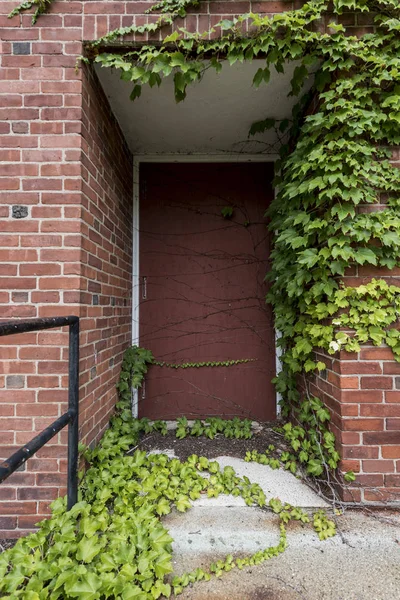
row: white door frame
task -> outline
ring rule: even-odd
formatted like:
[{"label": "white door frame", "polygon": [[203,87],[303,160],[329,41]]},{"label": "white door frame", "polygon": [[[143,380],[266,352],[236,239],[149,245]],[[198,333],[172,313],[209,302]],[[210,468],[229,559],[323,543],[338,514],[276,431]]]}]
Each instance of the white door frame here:
[{"label": "white door frame", "polygon": [[[132,249],[133,253],[132,262],[132,345],[139,345],[139,208],[140,186],[139,176],[140,172],[140,164],[145,163],[218,163],[275,162],[279,157],[277,154],[248,154],[243,153],[239,154],[139,154],[134,156],[133,161],[133,213],[132,236]],[[138,392],[134,389],[132,403],[132,414],[136,419],[138,415]],[[278,373],[281,369],[280,357],[281,355],[280,349],[276,346],[276,372]],[[276,393],[276,407],[277,415],[280,415],[280,394]],[[277,339],[277,332],[274,337]]]}]

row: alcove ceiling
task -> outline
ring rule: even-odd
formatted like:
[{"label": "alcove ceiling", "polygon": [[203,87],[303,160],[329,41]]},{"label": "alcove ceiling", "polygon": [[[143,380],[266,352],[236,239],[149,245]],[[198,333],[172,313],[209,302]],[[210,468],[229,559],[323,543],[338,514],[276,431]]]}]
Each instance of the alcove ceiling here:
[{"label": "alcove ceiling", "polygon": [[[275,132],[271,130],[254,138],[247,137],[252,122],[271,117],[278,119],[290,118],[297,97],[288,96],[291,78],[295,67],[293,63],[287,65],[284,74],[278,74],[272,67],[270,83],[262,84],[257,90],[251,83],[259,66],[265,67],[265,61],[256,60],[230,66],[226,62],[218,75],[213,68],[206,70],[202,80],[188,87],[186,100],[176,105],[173,90],[173,77],[166,78],[159,87],[142,86],[142,95],[132,103],[129,97],[134,84],[120,79],[120,71],[96,66],[96,70],[103,88],[133,154],[158,154],[171,153],[200,154],[277,153],[280,143]],[[311,77],[303,90],[310,89]]]}]

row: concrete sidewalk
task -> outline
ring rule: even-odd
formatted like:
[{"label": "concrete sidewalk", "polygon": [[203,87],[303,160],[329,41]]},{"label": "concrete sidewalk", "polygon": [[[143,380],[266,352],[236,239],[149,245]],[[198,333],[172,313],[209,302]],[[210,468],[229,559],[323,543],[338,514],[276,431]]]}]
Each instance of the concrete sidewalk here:
[{"label": "concrete sidewalk", "polygon": [[[236,569],[210,581],[197,583],[193,588],[187,588],[181,596],[182,600],[394,600],[400,599],[400,514],[375,513],[374,517],[366,516],[360,511],[349,511],[337,520],[341,530],[335,537],[321,542],[310,525],[301,526],[298,522],[288,525],[288,547],[283,554],[260,565],[240,570]],[[176,573],[180,574],[198,567],[207,568],[210,563],[231,553],[235,556],[243,556],[276,543],[278,539],[277,516],[255,508],[243,507],[202,507],[193,508],[183,515],[176,513],[169,515],[164,521],[175,541],[173,559]],[[398,524],[389,524],[386,519],[393,521]]]},{"label": "concrete sidewalk", "polygon": [[[342,516],[337,518],[338,535],[325,541],[320,541],[311,524],[302,525],[297,522],[288,524],[288,548],[283,554],[260,565],[240,570],[236,569],[208,582],[199,582],[179,596],[184,600],[400,600],[400,511],[386,511],[367,513],[360,510],[349,510]],[[207,569],[212,562],[229,554],[235,557],[248,555],[277,543],[279,536],[278,518],[273,513],[246,505],[242,499],[222,495],[217,498],[202,498],[193,503],[193,507],[184,514],[175,511],[162,520],[174,539],[173,554],[175,573],[182,574],[198,567]],[[329,505],[291,473],[230,457],[216,457],[221,466],[232,465],[238,475],[245,475],[262,486],[268,499],[274,497],[306,509],[311,513],[313,508],[325,507],[330,512]]]}]

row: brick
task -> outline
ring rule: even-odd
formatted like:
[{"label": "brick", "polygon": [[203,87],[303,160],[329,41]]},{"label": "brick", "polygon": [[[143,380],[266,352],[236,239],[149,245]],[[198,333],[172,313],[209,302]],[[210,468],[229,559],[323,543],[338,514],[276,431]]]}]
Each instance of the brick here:
[{"label": "brick", "polygon": [[29,293],[27,292],[12,292],[11,298],[12,296],[12,302],[20,303],[29,301]]},{"label": "brick", "polygon": [[[34,390],[29,390],[26,389],[22,390],[1,390],[1,402],[10,403],[10,402],[21,403],[30,402],[34,402],[36,398],[36,394]],[[11,430],[12,428],[12,423],[9,421],[8,425]],[[7,430],[7,427],[4,429]]]},{"label": "brick", "polygon": [[373,377],[361,377],[361,386],[360,384],[361,389],[368,389],[372,390],[383,389],[388,390],[393,389],[393,377],[385,377],[375,376]]},{"label": "brick", "polygon": [[0,489],[0,501],[9,500],[15,500],[16,498],[16,489],[14,488],[9,487],[5,487],[3,483]]},{"label": "brick", "polygon": [[6,517],[0,516],[0,530],[12,530],[16,528],[17,523],[17,519],[14,517]]},{"label": "brick", "polygon": [[340,380],[340,388],[344,390],[349,389],[358,389],[359,387],[359,378],[357,377],[341,377]]},{"label": "brick", "polygon": [[15,42],[12,44],[13,54],[16,55],[29,55],[31,51],[31,43],[29,42]]},{"label": "brick", "polygon": [[21,276],[30,276],[53,275],[61,275],[61,267],[59,264],[49,263],[29,263],[27,264],[21,264],[19,270]]},{"label": "brick", "polygon": [[58,496],[58,488],[55,487],[51,488],[26,487],[28,488],[18,489],[18,500],[35,500],[52,499]]},{"label": "brick", "polygon": [[400,375],[400,363],[392,361],[388,362],[384,362],[383,365],[383,373],[386,374],[396,374]]},{"label": "brick", "polygon": [[370,361],[366,362],[358,361],[340,361],[340,373],[343,374],[370,374],[370,375],[382,373],[382,365],[378,362]]},{"label": "brick", "polygon": [[66,478],[65,474],[53,473],[39,473],[36,477],[36,481],[37,485],[42,486],[51,486],[49,487],[58,486],[65,486],[66,482]]},{"label": "brick", "polygon": [[9,502],[5,501],[1,503],[1,510],[4,515],[12,515],[31,514],[36,512],[36,502]]},{"label": "brick", "polygon": [[398,391],[388,391],[386,392],[385,393],[385,401],[388,403],[400,403],[400,392]]},{"label": "brick", "polygon": [[[30,388],[56,388],[60,386],[60,381],[58,376],[35,375],[27,377],[27,386]],[[40,394],[39,399],[40,401]]]},{"label": "brick", "polygon": [[388,474],[387,476],[386,474],[384,478],[385,482],[385,486],[390,487],[398,487],[400,493],[400,474]]},{"label": "brick", "polygon": [[44,416],[59,417],[59,404],[46,404],[42,403],[33,403],[17,405],[16,408],[18,417],[30,416],[31,417]]},{"label": "brick", "polygon": [[[347,419],[343,421],[343,429],[347,431],[382,431],[384,427],[384,423],[383,419],[374,419],[372,418],[368,419],[364,419],[360,418],[358,419],[354,418],[352,419]],[[373,442],[369,442],[370,444],[375,443]],[[365,438],[365,433],[364,438]]]},{"label": "brick", "polygon": [[367,404],[365,405],[360,405],[360,416],[379,417],[393,417],[400,416],[400,404],[381,404],[371,405]]},{"label": "brick", "polygon": [[80,283],[79,278],[75,277],[41,277],[39,284],[39,288],[43,290],[47,289],[48,290],[73,289],[79,289]]},{"label": "brick", "polygon": [[384,478],[383,474],[359,474],[357,477],[357,481],[360,485],[368,487],[378,487],[383,486],[384,482]]},{"label": "brick", "polygon": [[362,468],[365,473],[394,473],[394,460],[362,460]]},{"label": "brick", "polygon": [[393,353],[390,348],[380,347],[376,347],[372,348],[361,348],[360,355],[360,360],[393,360]]},{"label": "brick", "polygon": [[40,390],[38,393],[38,399],[39,403],[44,403],[51,402],[49,403],[60,402],[66,402],[68,399],[67,390],[57,390],[51,389],[49,390]]},{"label": "brick", "polygon": [[8,375],[6,378],[6,384],[7,388],[23,388],[25,385],[25,377],[21,375]]},{"label": "brick", "polygon": [[364,390],[366,391],[342,391],[341,398],[342,402],[349,403],[377,403],[381,403],[383,400],[383,393],[380,391],[376,391],[374,390],[370,391]]},{"label": "brick", "polygon": [[357,503],[361,502],[361,490],[354,488],[350,488],[346,486],[346,487],[339,490],[341,498],[345,502]]},{"label": "brick", "polygon": [[343,459],[344,458],[373,459],[377,459],[379,456],[379,447],[363,446],[349,446],[351,447],[344,446],[342,452]]},{"label": "brick", "polygon": [[16,133],[25,134],[29,133],[29,122],[25,122],[21,121],[23,122],[16,122],[12,123],[12,129],[13,133]]},{"label": "brick", "polygon": [[19,516],[18,519],[18,527],[21,529],[35,529],[37,524],[41,520],[36,513],[34,515],[26,516]]},{"label": "brick", "polygon": [[340,467],[341,470],[345,472],[349,471],[353,471],[357,474],[360,470],[360,461],[356,460],[341,460]]},{"label": "brick", "polygon": [[363,438],[363,443],[370,445],[381,445],[396,444],[400,443],[400,432],[390,431],[382,431],[374,433],[364,433]]}]

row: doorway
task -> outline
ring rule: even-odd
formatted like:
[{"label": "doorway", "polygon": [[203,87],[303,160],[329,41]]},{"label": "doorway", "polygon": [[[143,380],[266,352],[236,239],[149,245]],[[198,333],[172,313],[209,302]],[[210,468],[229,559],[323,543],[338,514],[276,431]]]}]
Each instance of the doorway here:
[{"label": "doorway", "polygon": [[276,395],[271,381],[275,374],[275,337],[271,307],[264,302],[267,289],[265,280],[270,250],[270,239],[264,214],[273,196],[273,163],[259,162],[201,162],[158,163],[145,162],[140,165],[139,244],[139,275],[136,295],[139,306],[139,345],[151,350],[159,365],[151,365],[138,399],[139,415],[157,419],[174,419],[183,415],[189,418],[202,418],[215,415],[230,418],[237,416],[266,421],[276,418]]}]

